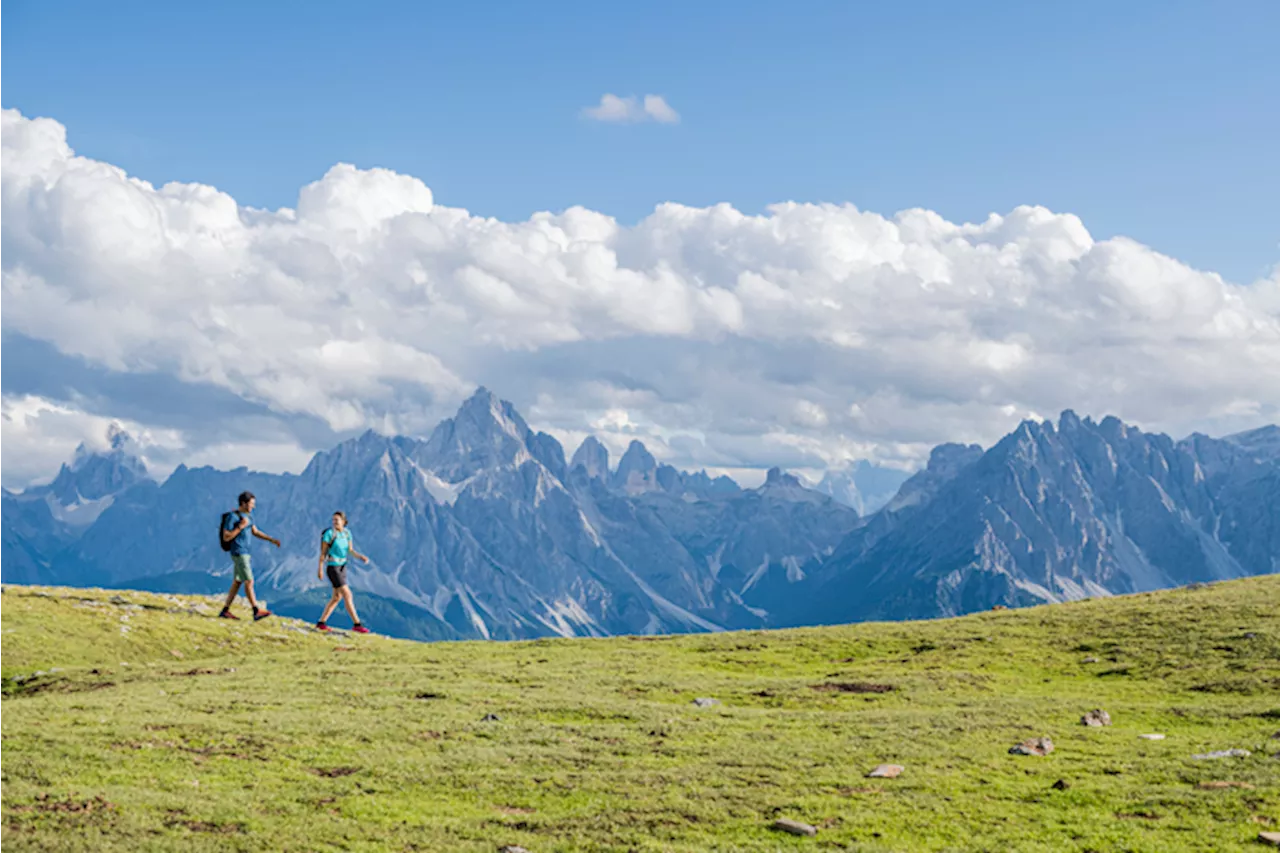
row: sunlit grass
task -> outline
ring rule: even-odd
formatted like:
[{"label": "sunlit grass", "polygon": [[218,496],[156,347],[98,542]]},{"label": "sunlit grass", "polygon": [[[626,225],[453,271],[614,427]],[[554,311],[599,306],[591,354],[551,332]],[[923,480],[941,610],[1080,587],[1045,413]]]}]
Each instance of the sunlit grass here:
[{"label": "sunlit grass", "polygon": [[[1252,849],[1259,829],[1280,829],[1280,726],[1280,576],[1199,588],[938,621],[677,637],[419,644],[376,637],[322,636],[288,620],[231,623],[215,620],[212,600],[121,592],[131,610],[99,591],[6,587],[3,596],[3,840],[6,850],[492,850],[518,843],[533,851],[925,850],[1142,851]],[[1047,758],[1011,756],[1009,745],[1039,734],[1051,736],[1057,749]],[[778,835],[768,825],[779,816],[819,826],[814,839]],[[1250,758],[1196,762],[1191,754],[1234,747],[1249,749]],[[1078,718],[1096,706],[1111,712],[1112,728],[1085,728]],[[864,778],[882,761],[907,767],[894,781]],[[717,698],[719,706],[696,708],[694,697]],[[1240,787],[1201,789],[1209,781],[1236,782]]]}]

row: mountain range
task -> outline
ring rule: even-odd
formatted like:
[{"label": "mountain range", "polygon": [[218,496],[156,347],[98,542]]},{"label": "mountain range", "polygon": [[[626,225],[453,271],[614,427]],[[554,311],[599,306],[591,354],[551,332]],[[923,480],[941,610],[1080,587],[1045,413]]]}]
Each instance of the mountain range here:
[{"label": "mountain range", "polygon": [[1058,423],[1027,421],[991,448],[951,444],[936,447],[926,467],[912,476],[862,463],[812,483],[775,468],[758,488],[660,463],[637,441],[612,465],[605,445],[589,437],[569,459],[555,437],[531,429],[513,406],[482,388],[424,439],[367,433],[318,454],[299,475],[179,467],[162,483],[149,479],[126,434],[116,431],[103,454],[81,449],[49,485],[3,494],[3,580],[8,583],[51,583],[189,592],[225,590],[231,567],[215,540],[214,523],[244,488],[258,495],[257,525],[285,542],[280,550],[255,542],[254,564],[260,590],[276,611],[312,617],[328,591],[315,574],[319,534],[336,508],[347,512],[358,546],[372,561],[349,569],[366,620],[382,631],[423,639],[649,634],[925,617],[1136,591],[1280,571],[1280,428],[1273,426],[1219,439],[1196,434],[1178,442],[1107,418],[1097,423],[1065,411]]}]

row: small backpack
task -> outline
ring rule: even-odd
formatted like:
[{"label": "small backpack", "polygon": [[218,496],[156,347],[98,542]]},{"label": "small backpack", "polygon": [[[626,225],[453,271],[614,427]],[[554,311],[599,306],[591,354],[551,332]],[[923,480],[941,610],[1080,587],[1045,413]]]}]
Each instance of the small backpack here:
[{"label": "small backpack", "polygon": [[223,551],[230,551],[234,540],[227,540],[224,535],[229,518],[236,512],[224,512],[221,516],[218,536],[220,545]]}]

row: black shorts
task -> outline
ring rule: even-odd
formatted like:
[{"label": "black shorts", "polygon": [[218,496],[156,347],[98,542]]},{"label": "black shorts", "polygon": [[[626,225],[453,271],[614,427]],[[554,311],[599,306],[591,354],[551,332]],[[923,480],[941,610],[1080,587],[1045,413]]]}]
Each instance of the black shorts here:
[{"label": "black shorts", "polygon": [[329,564],[327,567],[327,576],[335,590],[347,585],[346,572],[346,564],[338,565]]}]

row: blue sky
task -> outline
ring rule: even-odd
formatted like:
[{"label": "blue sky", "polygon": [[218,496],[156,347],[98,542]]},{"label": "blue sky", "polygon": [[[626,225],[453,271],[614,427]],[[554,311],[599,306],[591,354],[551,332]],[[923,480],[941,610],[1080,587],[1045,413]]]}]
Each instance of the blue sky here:
[{"label": "blue sky", "polygon": [[[313,452],[366,429],[422,436],[484,384],[572,450],[590,433],[619,454],[636,437],[668,463],[755,477],[772,465],[816,473],[860,460],[911,469],[942,441],[993,443],[1024,419],[1052,418],[1065,408],[1183,437],[1194,430],[1220,435],[1280,421],[1280,2],[708,2],[585,3],[8,2],[3,5],[3,386],[0,402],[5,486],[50,477],[81,440],[100,446],[114,422],[135,433],[158,473],[179,463],[299,470]],[[679,122],[602,123],[584,115],[606,95],[664,98]],[[786,201],[853,203],[850,207],[766,206]],[[244,208],[296,208],[296,214],[245,214]]]},{"label": "blue sky", "polygon": [[[75,150],[157,183],[173,180],[213,184],[249,206],[293,206],[299,188],[339,161],[389,168],[424,179],[442,203],[509,220],[580,204],[634,222],[665,200],[700,206],[726,201],[749,213],[781,200],[849,202],[883,214],[921,205],[959,222],[1029,203],[1079,215],[1097,238],[1123,233],[1194,265],[1245,283],[1264,274],[1280,258],[1280,51],[1280,2],[897,3],[177,3],[10,2],[3,4],[3,104],[65,124]],[[585,120],[580,113],[604,94],[661,94],[682,115],[679,125],[608,125]]]}]

